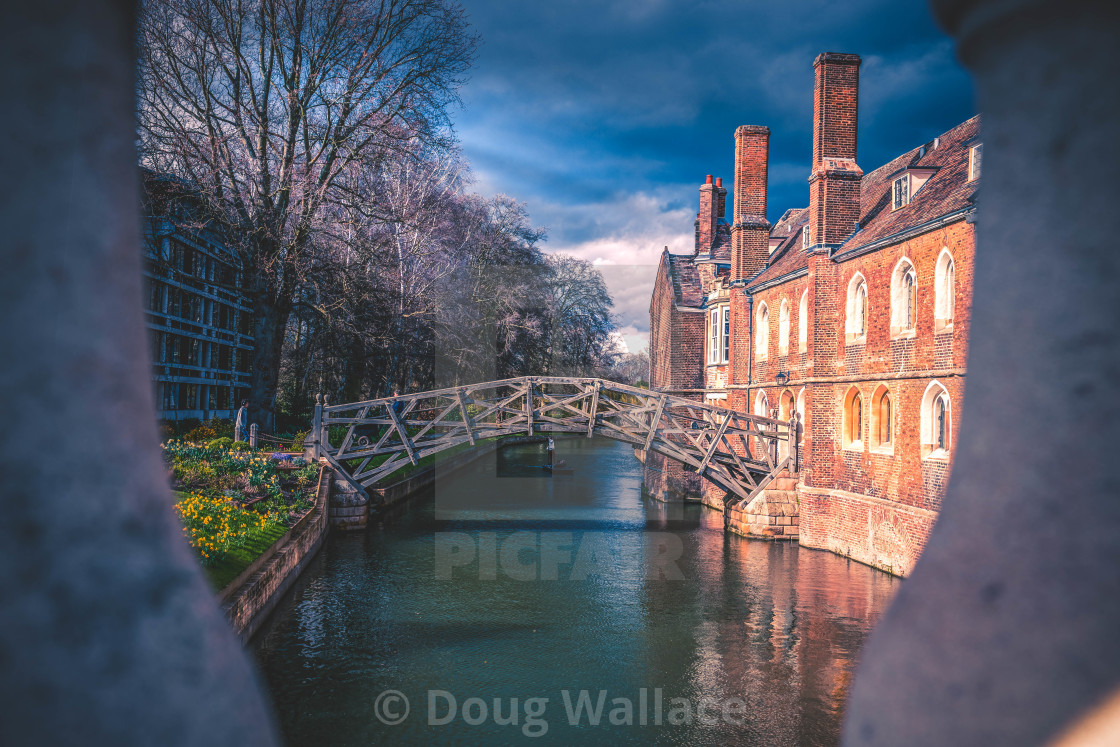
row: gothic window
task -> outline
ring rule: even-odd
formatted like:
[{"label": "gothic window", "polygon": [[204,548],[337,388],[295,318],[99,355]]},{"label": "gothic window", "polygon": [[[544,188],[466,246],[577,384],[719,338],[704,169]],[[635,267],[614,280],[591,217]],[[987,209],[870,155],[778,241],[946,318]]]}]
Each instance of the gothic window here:
[{"label": "gothic window", "polygon": [[870,427],[872,449],[889,452],[892,448],[894,423],[893,418],[893,402],[889,391],[886,385],[880,385],[874,393],[871,400]]},{"label": "gothic window", "polygon": [[940,330],[952,325],[954,315],[955,287],[955,264],[951,255],[947,249],[943,249],[939,257],[935,272],[935,329]]},{"label": "gothic window", "polygon": [[768,306],[764,303],[760,305],[758,313],[757,327],[755,332],[756,342],[756,357],[761,360],[768,357],[769,315]]},{"label": "gothic window", "polygon": [[947,390],[938,381],[933,381],[928,386],[923,396],[921,412],[921,441],[923,458],[947,458],[951,449],[952,427],[952,412],[951,399]]},{"label": "gothic window", "polygon": [[844,446],[852,448],[863,448],[863,401],[860,392],[853,387],[845,399],[843,424],[844,428]]},{"label": "gothic window", "polygon": [[866,333],[867,287],[863,276],[857,273],[849,282],[846,309],[846,344],[860,343],[865,341]]},{"label": "gothic window", "polygon": [[917,309],[916,280],[916,272],[912,263],[907,259],[903,258],[896,265],[891,277],[891,329],[892,337],[907,336],[915,331]]}]

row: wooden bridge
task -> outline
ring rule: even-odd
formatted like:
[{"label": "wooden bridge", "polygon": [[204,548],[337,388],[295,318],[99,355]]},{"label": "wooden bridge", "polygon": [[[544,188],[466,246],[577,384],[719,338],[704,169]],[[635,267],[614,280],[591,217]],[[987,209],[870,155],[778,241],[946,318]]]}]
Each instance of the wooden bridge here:
[{"label": "wooden bridge", "polygon": [[681,397],[593,378],[523,377],[333,406],[317,401],[311,438],[314,455],[325,457],[345,479],[361,492],[403,467],[450,448],[502,436],[565,433],[608,437],[673,459],[729,491],[736,499],[727,501],[727,508],[746,502],[786,467],[797,470],[798,458],[796,413],[790,422],[730,410]]}]

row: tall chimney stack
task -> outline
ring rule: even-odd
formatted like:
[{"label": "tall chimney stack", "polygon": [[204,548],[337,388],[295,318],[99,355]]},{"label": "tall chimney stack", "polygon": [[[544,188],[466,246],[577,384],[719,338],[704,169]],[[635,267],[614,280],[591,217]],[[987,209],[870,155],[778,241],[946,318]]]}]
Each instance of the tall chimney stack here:
[{"label": "tall chimney stack", "polygon": [[700,187],[700,210],[697,216],[695,253],[709,253],[717,236],[718,219],[723,217],[726,194],[726,190],[722,185],[722,178],[716,180],[714,185],[712,175],[707,175],[705,184]]},{"label": "tall chimney stack", "polygon": [[730,279],[734,281],[748,279],[764,268],[768,255],[770,225],[766,218],[768,171],[768,153],[769,127],[745,124],[736,129],[735,136],[735,174],[734,219],[732,229],[732,262]]},{"label": "tall chimney stack", "polygon": [[821,53],[814,62],[815,79],[814,94],[813,164],[809,179],[810,191],[809,242],[811,246],[840,244],[854,232],[860,209],[860,183],[863,173],[856,162],[857,145],[859,70],[861,59],[858,55],[842,53]]}]

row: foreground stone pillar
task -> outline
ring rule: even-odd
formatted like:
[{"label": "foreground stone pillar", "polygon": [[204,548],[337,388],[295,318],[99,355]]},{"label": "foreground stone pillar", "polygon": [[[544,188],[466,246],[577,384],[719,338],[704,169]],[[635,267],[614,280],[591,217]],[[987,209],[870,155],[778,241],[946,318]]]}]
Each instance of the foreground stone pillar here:
[{"label": "foreground stone pillar", "polygon": [[3,182],[0,188],[0,319],[0,493],[3,509],[0,530],[0,744],[111,744],[118,745],[259,744],[274,742],[269,715],[248,662],[217,607],[171,513],[171,500],[159,455],[141,309],[138,192],[134,146],[133,4],[122,0],[48,0],[36,3],[9,3],[0,30],[0,67],[6,72],[5,113],[0,122]]},{"label": "foreground stone pillar", "polygon": [[975,270],[972,340],[960,442],[944,508],[924,554],[865,649],[852,694],[843,738],[846,745],[1028,745],[1044,743],[1120,684],[1120,484],[1115,467],[1120,436],[1120,398],[1116,393],[1120,344],[1120,188],[1113,172],[1120,157],[1120,30],[1113,8],[1082,0],[934,0],[941,22],[957,38],[961,58],[975,75],[983,126],[984,156]]}]

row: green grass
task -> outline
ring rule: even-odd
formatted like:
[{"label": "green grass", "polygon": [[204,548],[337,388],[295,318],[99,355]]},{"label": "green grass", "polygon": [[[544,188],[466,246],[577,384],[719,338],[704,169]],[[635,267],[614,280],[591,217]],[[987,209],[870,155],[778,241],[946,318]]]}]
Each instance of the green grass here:
[{"label": "green grass", "polygon": [[[212,589],[219,593],[258,557],[267,550],[287,532],[289,528],[274,524],[269,524],[262,528],[253,532],[244,546],[226,553],[212,564],[203,566],[203,570],[207,577]],[[172,491],[176,501],[189,495],[187,491]]]},{"label": "green grass", "polygon": [[212,587],[216,592],[220,592],[255,560],[281,538],[289,529],[276,524],[269,524],[252,533],[244,546],[226,553],[214,563],[203,568]]}]

